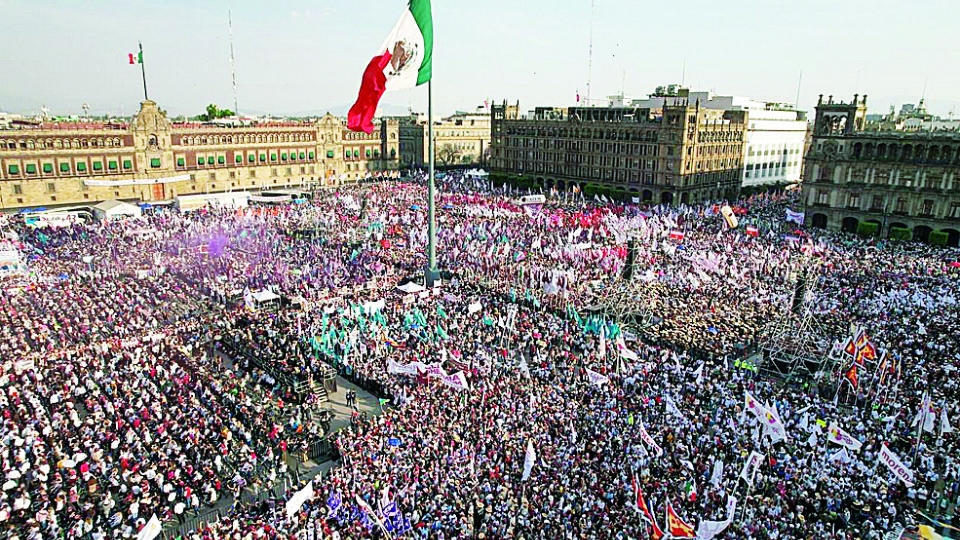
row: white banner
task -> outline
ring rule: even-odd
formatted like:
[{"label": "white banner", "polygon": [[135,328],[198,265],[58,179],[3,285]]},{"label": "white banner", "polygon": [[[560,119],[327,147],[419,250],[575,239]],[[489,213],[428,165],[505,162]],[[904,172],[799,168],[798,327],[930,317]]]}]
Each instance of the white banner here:
[{"label": "white banner", "polygon": [[465,375],[462,371],[449,375],[444,374],[441,378],[441,382],[446,385],[461,390],[469,390]]},{"label": "white banner", "polygon": [[908,487],[913,486],[913,478],[914,474],[912,470],[905,466],[899,458],[883,443],[879,453],[878,460],[885,465]]},{"label": "white banner", "polygon": [[585,368],[590,383],[598,386],[609,383],[609,378],[599,373],[593,371],[588,368]]},{"label": "white banner", "polygon": [[418,362],[414,362],[406,365],[400,364],[392,358],[388,359],[387,371],[391,374],[414,375],[418,375],[418,368],[422,368],[424,366]]},{"label": "white banner", "polygon": [[640,434],[641,438],[649,447],[655,451],[657,458],[663,455],[663,450],[654,440],[647,432],[643,423],[641,419],[639,422]]},{"label": "white banner", "polygon": [[168,177],[151,179],[149,178],[140,178],[117,180],[85,179],[83,181],[85,185],[92,186],[116,186],[139,185],[149,185],[188,181],[190,180],[190,174]]},{"label": "white banner", "polygon": [[533,445],[532,440],[528,440],[523,469],[522,480],[525,481],[529,479],[534,464],[536,460],[536,452]]},{"label": "white banner", "polygon": [[312,499],[314,495],[313,482],[311,481],[306,484],[306,486],[292,495],[285,505],[286,513],[288,519],[297,513],[306,500]]},{"label": "white banner", "polygon": [[723,521],[715,521],[701,520],[698,525],[696,536],[697,540],[711,540],[725,530],[732,522],[735,514],[737,503],[737,499],[732,495],[728,495],[727,516]]},{"label": "white banner", "polygon": [[740,478],[744,479],[751,487],[753,484],[755,475],[763,459],[764,455],[751,450],[751,453],[748,457],[740,474]]},{"label": "white banner", "polygon": [[787,439],[787,435],[785,427],[779,415],[775,405],[768,407],[764,407],[764,418],[765,424],[764,433],[770,437],[772,442],[775,443]]},{"label": "white banner", "polygon": [[803,225],[804,221],[804,213],[800,212],[795,212],[789,209],[785,209],[785,221],[789,222],[793,222],[799,225]]},{"label": "white banner", "polygon": [[831,423],[828,429],[828,441],[832,442],[853,450],[856,451],[860,449],[862,445],[860,441],[856,439],[842,429],[835,423]]}]

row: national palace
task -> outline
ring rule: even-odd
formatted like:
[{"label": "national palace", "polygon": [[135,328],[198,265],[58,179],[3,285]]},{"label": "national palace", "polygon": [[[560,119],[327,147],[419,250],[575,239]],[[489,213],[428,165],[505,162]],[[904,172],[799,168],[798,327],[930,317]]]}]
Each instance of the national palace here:
[{"label": "national palace", "polygon": [[93,123],[37,123],[0,131],[0,212],[26,208],[86,205],[112,199],[147,203],[173,200],[179,195],[336,184],[399,168],[399,119],[380,119],[379,129],[369,134],[348,131],[342,120],[329,114],[315,121],[260,122],[245,127],[192,123],[172,123],[153,101],[146,100],[129,124]]}]

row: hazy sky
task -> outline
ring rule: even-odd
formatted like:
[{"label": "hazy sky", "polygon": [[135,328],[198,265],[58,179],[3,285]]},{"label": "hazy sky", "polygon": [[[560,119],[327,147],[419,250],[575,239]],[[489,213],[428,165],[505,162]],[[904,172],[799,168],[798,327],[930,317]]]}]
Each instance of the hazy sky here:
[{"label": "hazy sky", "polygon": [[[96,113],[131,114],[143,97],[140,70],[127,64],[127,55],[143,40],[150,96],[172,114],[199,114],[209,102],[232,108],[227,11],[232,10],[240,110],[291,113],[350,105],[355,99],[362,71],[404,8],[404,0],[279,0],[275,2],[227,0],[0,0],[4,26],[0,39],[0,110],[29,113],[46,104],[53,114],[79,113],[84,102]],[[800,108],[811,109],[819,92],[849,100],[854,92],[869,94],[870,109],[885,112],[893,102],[916,101],[925,88],[931,111],[945,116],[952,108],[960,117],[960,43],[956,28],[960,13],[959,0],[690,0],[682,1],[594,0],[592,98],[618,93],[623,85],[628,95],[642,97],[657,85],[682,81],[692,88],[779,101],[794,101],[801,69]],[[434,0],[434,111],[441,114],[473,108],[485,99],[519,101],[524,111],[539,105],[569,105],[587,92],[591,0]],[[424,87],[385,95],[381,103],[426,110],[427,92]]]}]

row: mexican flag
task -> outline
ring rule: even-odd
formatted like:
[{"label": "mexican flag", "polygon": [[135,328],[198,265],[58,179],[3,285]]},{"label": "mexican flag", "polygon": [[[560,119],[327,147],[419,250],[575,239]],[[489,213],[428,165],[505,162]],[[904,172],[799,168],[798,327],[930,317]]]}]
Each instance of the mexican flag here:
[{"label": "mexican flag", "polygon": [[407,9],[402,15],[365,69],[357,101],[348,112],[348,128],[353,131],[373,132],[374,127],[372,122],[380,99],[385,91],[410,88],[426,83],[431,79],[432,71],[433,29],[430,0],[409,0]]},{"label": "mexican flag", "polygon": [[142,64],[143,62],[142,52],[140,53],[128,53],[128,60],[130,65],[138,64]]}]

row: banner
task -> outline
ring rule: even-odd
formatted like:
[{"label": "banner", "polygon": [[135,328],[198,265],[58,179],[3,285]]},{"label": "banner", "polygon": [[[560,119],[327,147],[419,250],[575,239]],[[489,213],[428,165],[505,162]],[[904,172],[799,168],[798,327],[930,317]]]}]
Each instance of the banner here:
[{"label": "banner", "polygon": [[722,532],[731,525],[736,511],[737,499],[734,495],[729,495],[727,505],[727,517],[722,521],[715,521],[701,520],[698,525],[696,535],[698,540],[711,540]]},{"label": "banner", "polygon": [[391,374],[412,375],[418,375],[418,369],[423,367],[422,363],[416,362],[404,365],[398,363],[392,358],[388,358],[387,372]]},{"label": "banner", "polygon": [[856,439],[842,429],[834,422],[829,425],[828,432],[828,441],[832,442],[850,449],[856,451],[860,449],[862,445],[860,441]]},{"label": "banner", "polygon": [[744,479],[751,487],[753,484],[755,475],[763,459],[764,455],[752,450],[748,457],[740,474],[740,478]]},{"label": "banner", "polygon": [[83,179],[84,184],[90,186],[115,186],[138,185],[149,185],[171,183],[176,182],[189,181],[191,177],[188,174],[169,177],[151,179],[149,178],[141,178],[117,180]]},{"label": "banner", "polygon": [[785,209],[785,221],[789,222],[793,222],[799,225],[803,225],[804,221],[804,213],[800,212],[795,212],[789,209]]},{"label": "banner", "polygon": [[313,482],[311,481],[306,484],[306,486],[292,495],[285,505],[286,514],[288,519],[297,513],[303,504],[308,500],[312,499],[314,495]]},{"label": "banner", "polygon": [[663,456],[663,450],[654,440],[647,432],[643,423],[640,419],[639,426],[641,439],[652,449],[653,449],[657,457]]},{"label": "banner", "polygon": [[881,449],[879,453],[878,460],[885,465],[909,488],[913,485],[913,480],[914,472],[905,466],[899,458],[888,448],[886,444],[882,444]]},{"label": "banner", "polygon": [[451,375],[444,374],[441,378],[441,382],[446,385],[461,390],[469,390],[469,388],[464,373],[461,371]]},{"label": "banner", "polygon": [[599,386],[604,384],[609,383],[609,378],[599,373],[593,371],[588,368],[585,368],[590,383]]},{"label": "banner", "polygon": [[532,440],[528,440],[523,469],[522,480],[525,481],[529,479],[531,472],[536,460],[536,452],[533,445]]}]

